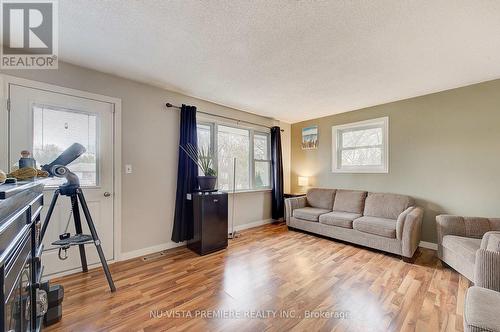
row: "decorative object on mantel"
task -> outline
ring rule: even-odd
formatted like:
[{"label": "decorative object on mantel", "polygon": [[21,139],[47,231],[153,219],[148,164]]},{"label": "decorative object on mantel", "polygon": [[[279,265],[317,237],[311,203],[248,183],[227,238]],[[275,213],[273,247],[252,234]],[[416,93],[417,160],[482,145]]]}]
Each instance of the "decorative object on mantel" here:
[{"label": "decorative object on mantel", "polygon": [[315,126],[311,126],[303,128],[302,129],[302,149],[317,149],[318,145],[318,127],[316,124]]},{"label": "decorative object on mantel", "polygon": [[33,168],[29,167],[24,167],[15,170],[8,174],[9,179],[10,178],[15,178],[18,180],[27,180],[32,179],[36,177],[47,177],[50,175],[46,171]]},{"label": "decorative object on mantel", "polygon": [[192,160],[198,165],[203,172],[204,176],[197,176],[198,183],[200,191],[211,191],[215,190],[217,179],[217,175],[216,171],[212,167],[213,157],[210,153],[208,149],[194,147],[192,144],[188,143],[184,148],[181,144],[180,147],[188,156]]},{"label": "decorative object on mantel", "polygon": [[[48,177],[49,175],[47,171],[38,169],[36,167],[36,161],[31,157],[31,153],[24,149],[21,153],[21,157],[17,165],[12,166],[11,171],[7,176],[9,178],[14,178],[21,181],[34,179],[36,177]],[[1,178],[0,174],[0,183],[2,183]]]},{"label": "decorative object on mantel", "polygon": [[5,182],[6,178],[7,178],[6,173],[1,170],[0,171],[0,184],[3,184]]},{"label": "decorative object on mantel", "polygon": [[29,151],[25,150],[21,151],[21,157],[19,161],[19,168],[36,168],[36,163],[35,159],[31,157],[31,153]]},{"label": "decorative object on mantel", "polygon": [[26,180],[31,179],[37,176],[37,170],[34,168],[28,167],[24,167],[15,170],[7,175],[9,176],[7,177],[14,178],[15,178],[19,180]]}]

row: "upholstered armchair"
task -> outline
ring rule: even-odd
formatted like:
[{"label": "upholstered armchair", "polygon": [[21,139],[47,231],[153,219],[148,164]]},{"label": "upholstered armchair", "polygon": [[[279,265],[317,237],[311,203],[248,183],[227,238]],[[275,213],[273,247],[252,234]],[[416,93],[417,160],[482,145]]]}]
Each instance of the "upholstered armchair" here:
[{"label": "upholstered armchair", "polygon": [[464,329],[466,332],[489,331],[500,331],[500,232],[494,231],[485,233],[482,239],[480,248],[476,253],[476,260],[474,270],[474,286],[468,289],[465,299],[464,318]]},{"label": "upholstered armchair", "polygon": [[500,219],[473,217],[466,217],[450,215],[440,215],[436,217],[438,242],[438,257],[445,263],[466,277],[471,281],[474,281],[474,267],[476,264],[476,252],[481,249],[483,236],[488,232],[493,231],[500,231]]}]

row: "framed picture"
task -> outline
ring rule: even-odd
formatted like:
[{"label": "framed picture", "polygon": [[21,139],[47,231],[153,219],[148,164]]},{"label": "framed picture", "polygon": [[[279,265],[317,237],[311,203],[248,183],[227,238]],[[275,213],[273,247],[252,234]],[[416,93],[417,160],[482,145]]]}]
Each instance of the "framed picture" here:
[{"label": "framed picture", "polygon": [[318,146],[318,126],[316,125],[317,126],[313,126],[302,128],[302,149],[316,149]]}]

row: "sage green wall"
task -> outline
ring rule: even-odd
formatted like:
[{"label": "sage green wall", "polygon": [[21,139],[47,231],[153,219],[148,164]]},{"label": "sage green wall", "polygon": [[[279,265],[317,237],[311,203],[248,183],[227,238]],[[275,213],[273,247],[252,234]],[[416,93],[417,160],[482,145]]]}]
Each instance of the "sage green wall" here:
[{"label": "sage green wall", "polygon": [[[310,186],[339,188],[360,189],[371,191],[399,193],[413,196],[425,210],[422,240],[436,243],[435,216],[442,213],[491,217],[500,217],[500,79],[483,83],[363,109],[293,124],[291,145],[291,176],[292,190],[297,191],[302,190],[297,185],[297,176],[310,176]],[[389,174],[339,174],[331,172],[331,126],[380,117],[389,115],[390,166]],[[300,146],[302,128],[311,125],[319,125],[319,146],[317,150],[302,150]]]}]

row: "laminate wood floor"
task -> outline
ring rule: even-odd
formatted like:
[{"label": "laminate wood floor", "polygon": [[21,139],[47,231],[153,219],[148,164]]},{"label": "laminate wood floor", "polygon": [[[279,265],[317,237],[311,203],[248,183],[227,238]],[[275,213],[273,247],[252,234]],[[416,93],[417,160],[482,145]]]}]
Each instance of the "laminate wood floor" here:
[{"label": "laminate wood floor", "polygon": [[201,257],[184,247],[169,250],[162,257],[146,262],[139,258],[110,265],[117,289],[115,294],[110,293],[101,268],[53,280],[65,286],[62,320],[46,331],[296,331],[463,331],[462,321],[464,294],[470,283],[456,272],[441,265],[434,251],[421,249],[414,264],[405,263],[398,257],[295,231],[289,231],[284,224],[264,226],[244,231],[238,239],[230,240],[228,250]]}]

